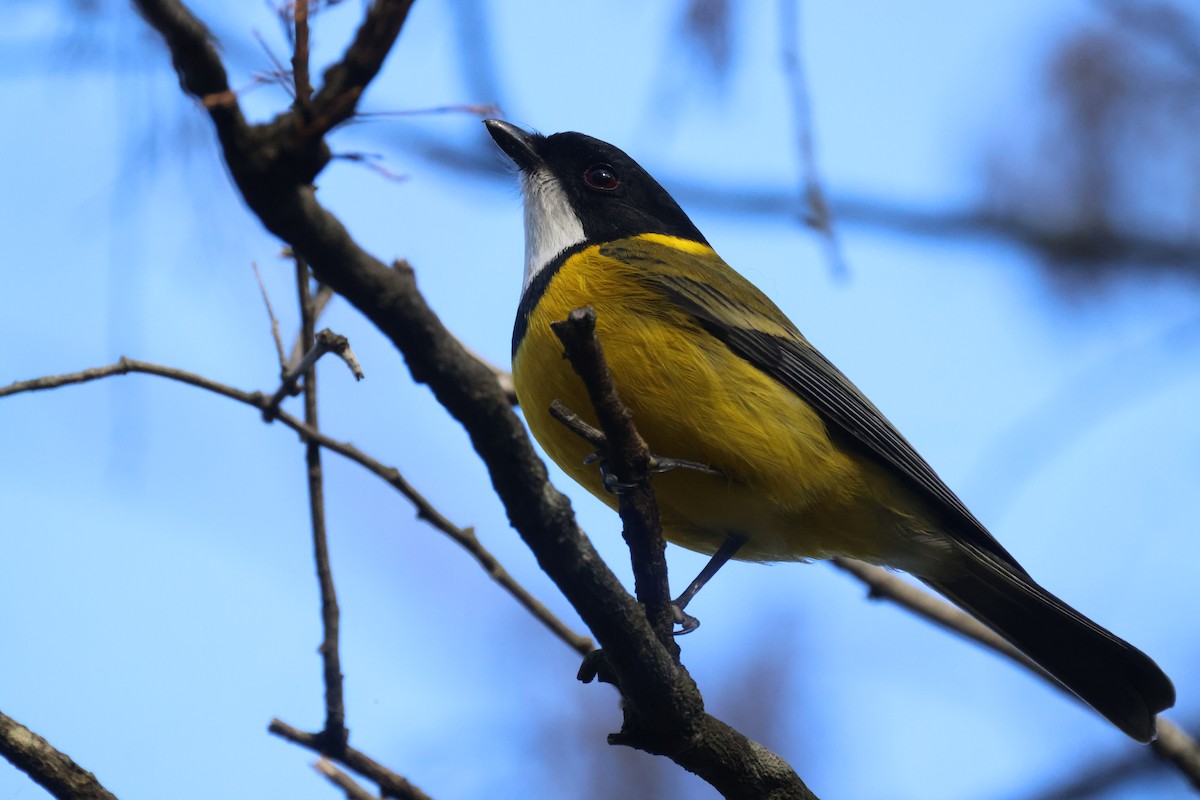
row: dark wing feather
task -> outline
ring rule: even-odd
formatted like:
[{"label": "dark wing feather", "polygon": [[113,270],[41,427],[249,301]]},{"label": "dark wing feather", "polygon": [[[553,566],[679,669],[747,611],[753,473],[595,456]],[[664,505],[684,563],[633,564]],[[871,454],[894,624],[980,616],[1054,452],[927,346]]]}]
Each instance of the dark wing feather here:
[{"label": "dark wing feather", "polygon": [[[689,313],[709,334],[812,405],[834,432],[845,434],[879,460],[890,466],[947,517],[955,533],[983,551],[996,557],[1019,575],[1027,575],[1012,556],[999,544],[898,431],[836,367],[808,343],[786,316],[760,291],[711,251],[704,254],[688,253],[688,270],[677,269],[678,251],[666,244],[633,238],[602,248],[602,254],[639,268],[647,284],[656,288],[664,297]],[[703,283],[685,275],[703,274]]]}]

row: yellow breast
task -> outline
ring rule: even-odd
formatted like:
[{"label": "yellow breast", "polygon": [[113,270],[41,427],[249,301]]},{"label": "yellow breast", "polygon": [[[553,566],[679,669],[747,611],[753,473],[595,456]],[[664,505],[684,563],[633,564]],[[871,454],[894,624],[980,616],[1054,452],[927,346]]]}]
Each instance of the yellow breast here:
[{"label": "yellow breast", "polygon": [[562,355],[562,346],[549,326],[579,306],[595,308],[597,333],[621,397],[634,413],[634,422],[655,455],[698,461],[720,470],[720,478],[683,468],[653,477],[666,539],[691,549],[711,554],[734,531],[749,537],[738,558],[756,560],[795,560],[844,554],[875,561],[896,561],[897,529],[912,527],[904,498],[896,498],[891,481],[877,466],[842,450],[830,439],[824,423],[807,403],[704,331],[687,312],[667,301],[635,273],[636,267],[601,255],[597,246],[572,255],[553,275],[528,317],[524,336],[518,341],[513,364],[516,390],[530,429],[549,455],[571,477],[613,508],[616,498],[604,490],[597,466],[583,464],[592,448],[551,417],[547,409],[556,398],[594,425],[595,417],[581,382]]}]

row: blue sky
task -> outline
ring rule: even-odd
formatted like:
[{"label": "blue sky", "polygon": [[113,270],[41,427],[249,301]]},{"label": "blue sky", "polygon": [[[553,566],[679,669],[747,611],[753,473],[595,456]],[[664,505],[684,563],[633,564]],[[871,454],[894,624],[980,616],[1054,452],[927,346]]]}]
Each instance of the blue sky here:
[{"label": "blue sky", "polygon": [[[152,378],[135,376],[0,401],[2,518],[0,707],[79,760],[121,797],[244,795],[335,796],[306,765],[311,756],[264,733],[274,715],[306,729],[320,726],[319,632],[301,451],[294,436],[227,400]],[[757,283],[876,402],[1023,564],[1054,592],[1157,658],[1180,690],[1176,721],[1196,720],[1195,519],[1200,388],[1195,288],[1166,278],[1118,280],[1081,300],[1053,292],[1026,252],[994,241],[925,239],[844,223],[839,229],[851,278],[833,280],[812,235],[787,218],[727,214],[676,195],[724,258]],[[273,390],[277,368],[251,261],[258,263],[289,340],[295,324],[290,266],[227,185],[206,121],[179,92],[164,51],[122,44],[149,35],[129,10],[73,33],[96,51],[51,55],[73,23],[49,5],[20,4],[4,45],[41,41],[48,47],[0,71],[3,106],[22,110],[0,127],[10,268],[0,302],[0,383],[109,363],[122,354],[192,370],[245,389]],[[1016,798],[1083,765],[1136,747],[1093,714],[997,658],[864,597],[862,589],[826,566],[732,564],[694,605],[704,627],[681,644],[711,707],[786,756],[822,797]],[[587,796],[562,771],[594,769],[567,746],[578,741],[609,765],[650,759],[602,743],[620,722],[612,690],[575,682],[576,656],[541,630],[454,545],[415,520],[410,506],[360,469],[327,454],[329,522],[343,617],[343,659],[352,742],[438,797]],[[672,5],[480,3],[494,27],[500,97],[476,96],[461,75],[459,42],[444,4],[418,3],[387,68],[364,102],[371,111],[501,100],[510,120],[546,131],[577,129],[619,144],[666,184],[792,187],[797,172],[772,4],[741,12],[734,68],[723,87],[705,92],[688,83]],[[806,3],[802,31],[820,171],[833,195],[862,194],[929,208],[955,208],[979,196],[980,141],[1031,123],[1038,62],[1060,30],[1095,19],[1091,4]],[[319,194],[376,256],[409,258],[430,304],[471,348],[506,366],[523,256],[519,199],[512,181],[444,170],[420,157],[430,138],[469,144],[501,164],[475,117],[444,115],[378,120],[339,131],[334,149],[382,151],[401,183],[345,162],[322,175]],[[358,385],[336,361],[320,365],[324,429],[399,467],[452,521],[470,526],[521,581],[576,627],[580,625],[511,530],[462,431],[409,377],[396,351],[342,302],[333,303],[323,323],[349,336],[368,376]],[[265,64],[249,34],[254,28],[283,53],[276,27],[263,8],[223,21],[221,3],[196,4],[223,38],[239,86]],[[620,575],[629,575],[615,516],[560,477],[585,529]],[[359,9],[348,2],[317,21],[316,57],[335,57]],[[0,798],[42,796],[20,772],[0,764]],[[250,112],[263,118],[287,101],[267,87],[243,97]],[[703,559],[672,549],[672,579],[681,586]],[[1146,786],[1144,797],[1182,796],[1182,781],[1171,777]],[[753,710],[751,686],[783,708],[774,721]],[[686,777],[661,792],[712,797],[705,785]]]}]

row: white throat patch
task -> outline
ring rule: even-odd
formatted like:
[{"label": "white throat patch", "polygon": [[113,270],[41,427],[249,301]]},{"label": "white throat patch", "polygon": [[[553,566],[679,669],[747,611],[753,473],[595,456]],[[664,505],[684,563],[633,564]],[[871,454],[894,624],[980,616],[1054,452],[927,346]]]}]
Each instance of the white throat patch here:
[{"label": "white throat patch", "polygon": [[521,183],[524,205],[526,262],[522,290],[523,294],[534,278],[558,255],[570,247],[584,241],[585,237],[581,221],[573,210],[565,192],[554,177],[547,172],[538,170],[533,175],[522,173]]}]

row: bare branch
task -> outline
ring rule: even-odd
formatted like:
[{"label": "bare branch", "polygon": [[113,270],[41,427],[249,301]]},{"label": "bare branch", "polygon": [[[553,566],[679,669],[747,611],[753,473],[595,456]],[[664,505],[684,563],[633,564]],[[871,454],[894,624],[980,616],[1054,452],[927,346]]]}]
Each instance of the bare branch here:
[{"label": "bare branch", "polygon": [[[311,440],[305,443],[305,455],[314,555],[320,592],[323,639],[319,649],[322,658],[326,713],[325,727],[320,734],[333,751],[345,747],[348,737],[345,721],[343,678],[340,668],[339,636],[340,614],[329,555],[324,505],[323,476],[320,444]],[[301,320],[301,337],[310,354],[320,349],[314,331],[315,326],[308,265],[298,254],[295,259],[296,279]],[[302,360],[304,380],[303,389],[305,424],[313,430],[319,430],[317,384],[315,364],[320,355]]]},{"label": "bare branch", "polygon": [[93,774],[79,766],[68,756],[55,748],[46,740],[8,716],[0,712],[0,754],[14,766],[26,773],[31,779],[52,795],[60,800],[116,800],[115,796],[102,786]]},{"label": "bare branch", "polygon": [[295,91],[295,106],[300,113],[306,115],[311,112],[313,88],[311,84],[309,72],[309,7],[308,0],[294,0],[294,43],[292,61],[292,69]]},{"label": "bare branch", "polygon": [[951,632],[972,640],[1008,658],[1023,667],[1039,675],[1071,697],[1077,699],[1072,693],[1068,692],[1034,662],[985,625],[966,613],[908,583],[896,575],[882,568],[849,558],[837,557],[830,560],[834,566],[858,579],[868,587],[870,599],[890,601]]},{"label": "bare branch", "polygon": [[272,69],[262,74],[263,83],[272,83],[278,86],[294,98],[294,85],[290,71],[284,66],[260,32],[256,30],[252,34],[265,55],[272,65]]},{"label": "bare branch", "polygon": [[811,107],[802,58],[799,49],[801,36],[799,0],[779,0],[781,46],[784,74],[790,95],[803,189],[802,196],[805,210],[802,219],[807,226],[818,234],[822,242],[832,275],[838,278],[847,277],[848,271],[833,224],[830,207],[817,170],[813,141]]},{"label": "bare branch", "polygon": [[272,337],[277,351],[281,375],[286,372],[286,362],[278,320],[273,311],[266,288],[256,262],[252,261],[252,268],[267,310],[271,326]]},{"label": "bare branch", "polygon": [[320,136],[353,115],[363,92],[382,66],[406,19],[414,0],[375,0],[369,7],[352,43],[338,63],[333,65],[324,73],[322,86],[313,98],[314,120],[309,134]]},{"label": "bare branch", "polygon": [[[259,392],[246,392],[189,372],[146,362],[121,357],[115,364],[82,370],[74,373],[61,374],[14,382],[0,388],[0,398],[23,393],[53,389],[69,385],[88,382],[112,376],[139,373],[156,375],[207,390],[261,409],[266,400],[265,395]],[[299,426],[304,424],[292,418]],[[280,419],[286,421],[281,413]]]},{"label": "bare branch", "polygon": [[[280,386],[270,400],[264,414],[268,421],[278,409],[285,396],[296,393],[299,378],[310,373],[319,359],[326,354],[332,353],[340,357],[352,372],[357,380],[361,380],[364,376],[362,369],[345,336],[333,332],[329,329],[324,329],[313,337],[314,342],[297,364],[283,374]],[[310,323],[315,321],[315,315],[304,318]],[[310,301],[309,306],[311,313],[313,305]]]},{"label": "bare branch", "polygon": [[[988,239],[1015,244],[1039,258],[1116,268],[1135,264],[1140,269],[1170,271],[1200,277],[1200,242],[1190,238],[1158,234],[1148,231],[1101,231],[1085,226],[1053,226],[980,205],[936,208],[857,194],[828,195],[831,217],[861,226],[902,233],[910,237]],[[795,192],[770,185],[699,182],[691,175],[665,173],[658,178],[678,198],[687,199],[690,208],[743,217],[794,218]],[[490,154],[477,147],[455,146],[414,132],[405,145],[407,150],[449,172],[498,182],[511,180],[511,175],[501,170]]]},{"label": "bare branch", "polygon": [[461,104],[451,104],[424,108],[387,111],[360,112],[355,115],[355,121],[365,121],[377,118],[387,118],[462,113],[483,118],[499,116],[503,118],[503,112],[498,105],[491,103],[463,103]]},{"label": "bare branch", "polygon": [[596,452],[603,452],[607,445],[607,438],[603,432],[584,421],[580,416],[568,408],[560,400],[553,400],[549,410],[550,415],[566,427],[573,433],[583,439],[596,448]]},{"label": "bare branch", "polygon": [[324,737],[318,734],[310,734],[297,729],[275,718],[268,727],[269,732],[344,765],[349,769],[377,784],[385,797],[398,798],[402,800],[431,800],[429,796],[406,779],[357,750],[348,746],[343,747],[340,752],[328,752],[328,743]]},{"label": "bare branch", "polygon": [[[648,448],[634,426],[632,414],[619,398],[595,331],[595,312],[590,308],[574,309],[565,321],[551,324],[587,391],[604,436],[604,457],[623,487],[617,498],[625,536],[631,552],[637,594],[646,612],[640,623],[650,622],[650,631],[634,630],[635,641],[618,641],[615,655],[606,650],[585,661],[579,677],[586,682],[599,675],[618,686],[623,696],[624,723],[620,732],[609,736],[610,743],[626,745],[668,757],[708,781],[726,797],[815,797],[784,760],[704,711],[700,692],[679,662],[679,649],[672,634],[674,617],[667,582],[665,550],[657,504],[648,480],[653,460]],[[661,678],[654,672],[669,667]]]},{"label": "bare branch", "polygon": [[[888,600],[951,632],[972,640],[1004,656],[1047,681],[1050,685],[1077,701],[1078,697],[1066,689],[1034,662],[985,625],[964,612],[908,583],[886,570],[851,559],[838,557],[830,560],[832,564],[865,584],[872,599]],[[1200,744],[1179,727],[1160,714],[1157,718],[1158,738],[1150,744],[1156,753],[1172,762],[1194,787],[1200,790]]]},{"label": "bare branch", "polygon": [[358,785],[348,774],[338,768],[329,760],[322,758],[313,764],[314,769],[325,777],[334,785],[343,791],[348,800],[378,800],[378,798]]},{"label": "bare branch", "polygon": [[[693,683],[657,639],[636,599],[628,594],[579,529],[566,499],[549,484],[546,470],[491,371],[464,350],[435,315],[417,289],[412,269],[398,261],[391,269],[361,249],[338,220],[317,202],[311,182],[328,161],[328,146],[298,135],[303,147],[290,142],[294,121],[285,116],[270,124],[247,129],[240,114],[234,122],[211,113],[232,176],[248,204],[266,226],[308,260],[317,278],[348,300],[394,342],[416,381],[428,384],[441,404],[466,428],[515,527],[547,573],[592,629],[621,680],[621,691],[658,734],[638,746],[671,757],[730,796],[812,797],[785,761],[704,712]],[[336,86],[364,86],[374,71],[349,69],[326,72],[326,86],[315,99],[319,115],[325,90]],[[193,65],[191,51],[173,52],[183,86],[190,91],[196,83],[189,72],[208,69],[207,52]],[[370,8],[359,35],[377,42],[381,39],[369,30],[372,17],[407,5],[382,0]],[[169,45],[180,37],[173,27],[181,13],[152,15]],[[140,5],[182,10],[175,0],[136,0]],[[195,24],[189,13],[186,26]]]},{"label": "bare branch", "polygon": [[[453,524],[405,479],[397,468],[385,465],[348,443],[333,439],[286,412],[278,411],[273,418],[299,434],[304,442],[314,442],[362,466],[384,480],[408,500],[417,509],[417,517],[448,536],[465,549],[496,582],[556,636],[582,656],[595,649],[591,639],[577,634],[519,584],[480,542],[472,528],[461,528]],[[271,400],[264,393],[243,391],[189,372],[123,357],[115,364],[68,374],[51,376],[18,382],[0,388],[0,398],[21,393],[51,389],[131,373],[155,375],[198,387],[246,404],[263,411]]]},{"label": "bare branch", "polygon": [[1188,780],[1195,789],[1200,791],[1200,742],[1171,721],[1159,716],[1157,720],[1158,728],[1158,738],[1150,744],[1157,754],[1169,760]]},{"label": "bare branch", "polygon": [[618,496],[618,506],[623,524],[623,535],[629,547],[635,580],[635,591],[658,638],[677,663],[679,658],[679,648],[673,637],[674,618],[668,581],[667,566],[658,505],[649,482],[651,457],[648,447],[634,426],[632,414],[619,397],[601,347],[595,333],[596,312],[591,307],[572,310],[566,320],[550,324],[564,347],[566,356],[583,382],[605,438],[602,455],[623,487]]},{"label": "bare branch", "polygon": [[[321,283],[313,297],[313,314],[314,324],[319,320],[334,296],[333,289]],[[298,364],[305,352],[299,332],[292,346],[286,364]]]}]

